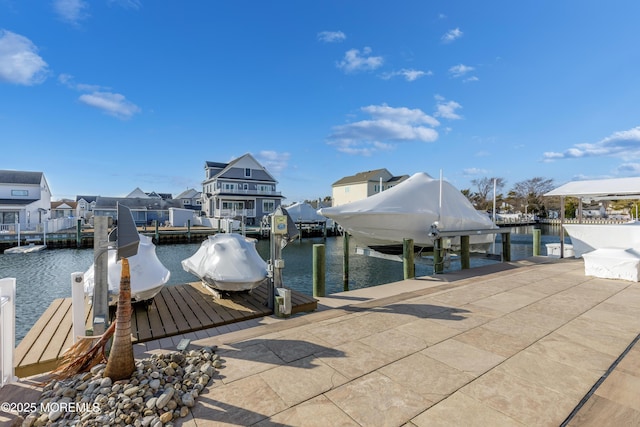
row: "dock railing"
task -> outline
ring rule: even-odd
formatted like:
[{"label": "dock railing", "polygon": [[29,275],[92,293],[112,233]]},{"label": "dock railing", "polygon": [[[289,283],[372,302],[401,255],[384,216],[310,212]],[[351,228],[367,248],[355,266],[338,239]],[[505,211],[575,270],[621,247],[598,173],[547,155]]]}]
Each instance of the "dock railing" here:
[{"label": "dock railing", "polygon": [[5,278],[0,280],[0,387],[15,381],[14,368],[15,328],[15,308],[16,278]]}]

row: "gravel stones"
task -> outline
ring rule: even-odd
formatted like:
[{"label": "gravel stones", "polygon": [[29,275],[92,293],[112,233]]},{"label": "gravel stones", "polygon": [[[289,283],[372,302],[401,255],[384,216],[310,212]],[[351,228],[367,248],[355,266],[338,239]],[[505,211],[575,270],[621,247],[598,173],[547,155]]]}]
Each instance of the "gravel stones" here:
[{"label": "gravel stones", "polygon": [[93,426],[116,425],[140,427],[150,427],[171,426],[174,420],[186,417],[189,413],[201,391],[210,383],[217,370],[221,366],[215,347],[205,347],[195,350],[158,354],[136,361],[136,368],[131,378],[113,383],[110,378],[103,376],[106,364],[98,364],[89,371],[65,380],[53,380],[44,387],[40,399],[36,402],[37,410],[25,415],[23,426],[34,427],[47,425],[66,426]]}]

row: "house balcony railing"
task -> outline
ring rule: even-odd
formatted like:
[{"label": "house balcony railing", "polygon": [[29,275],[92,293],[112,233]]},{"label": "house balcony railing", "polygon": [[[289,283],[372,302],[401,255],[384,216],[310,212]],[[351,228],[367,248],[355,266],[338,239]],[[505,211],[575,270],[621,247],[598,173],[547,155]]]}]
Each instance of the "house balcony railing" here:
[{"label": "house balcony railing", "polygon": [[252,189],[254,190],[249,189],[245,190],[246,189],[216,189],[211,193],[214,195],[223,194],[227,194],[245,196],[281,196],[281,191],[272,191],[262,190]]},{"label": "house balcony railing", "polygon": [[213,216],[220,218],[233,218],[240,217],[253,218],[256,214],[255,209],[216,209]]}]

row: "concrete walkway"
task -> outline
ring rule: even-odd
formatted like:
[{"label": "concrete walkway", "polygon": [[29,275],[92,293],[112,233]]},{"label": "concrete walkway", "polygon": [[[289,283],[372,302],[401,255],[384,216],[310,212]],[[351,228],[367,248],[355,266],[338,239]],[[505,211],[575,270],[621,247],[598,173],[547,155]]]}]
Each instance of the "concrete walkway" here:
[{"label": "concrete walkway", "polygon": [[[522,426],[640,426],[640,345],[634,345],[640,333],[640,283],[585,277],[583,260],[538,258],[398,282],[321,298],[318,311],[285,319],[268,317],[214,330],[135,345],[138,358],[160,351],[173,350],[182,337],[192,339],[190,347],[217,345],[224,364],[208,388],[199,396],[190,416],[175,421],[175,425],[188,427],[219,426]],[[0,390],[0,399],[24,399],[4,388]],[[29,381],[23,381],[23,393],[29,389]]]}]

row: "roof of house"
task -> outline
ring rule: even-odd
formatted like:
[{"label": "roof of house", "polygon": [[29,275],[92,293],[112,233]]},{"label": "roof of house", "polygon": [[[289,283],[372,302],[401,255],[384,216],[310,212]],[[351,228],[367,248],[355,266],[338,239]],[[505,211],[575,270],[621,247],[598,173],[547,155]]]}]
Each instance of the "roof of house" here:
[{"label": "roof of house", "polygon": [[0,170],[0,183],[7,184],[33,184],[38,185],[41,183],[43,174],[42,172],[16,171],[14,170]]},{"label": "roof of house", "polygon": [[[378,181],[381,174],[387,173],[385,174],[392,175],[386,168],[381,168],[383,169],[379,169],[361,172],[351,176],[344,177],[337,181],[332,184],[334,186],[346,185],[349,184],[364,183],[372,181]],[[392,176],[383,182],[389,183],[392,182],[400,182],[408,178],[408,175],[403,175],[399,176]]]},{"label": "roof of house", "polygon": [[176,199],[188,199],[195,198],[199,196],[201,192],[194,189],[188,189],[176,196]]},{"label": "roof of house", "polygon": [[77,202],[83,199],[84,200],[89,203],[91,203],[95,201],[100,196],[93,196],[81,195],[77,195],[76,198],[76,202]]},{"label": "roof of house", "polygon": [[215,168],[221,170],[213,176],[218,177],[222,175],[227,171],[235,166],[237,163],[246,158],[248,158],[257,165],[262,168],[262,170],[268,177],[273,183],[278,181],[268,172],[266,168],[257,161],[249,152],[227,163],[222,163],[207,161],[205,163],[205,168]]},{"label": "roof of house", "polygon": [[63,208],[64,209],[63,205],[65,205],[67,209],[75,209],[77,206],[77,202],[73,201],[64,200],[62,201],[52,201],[51,204],[51,209]]}]

